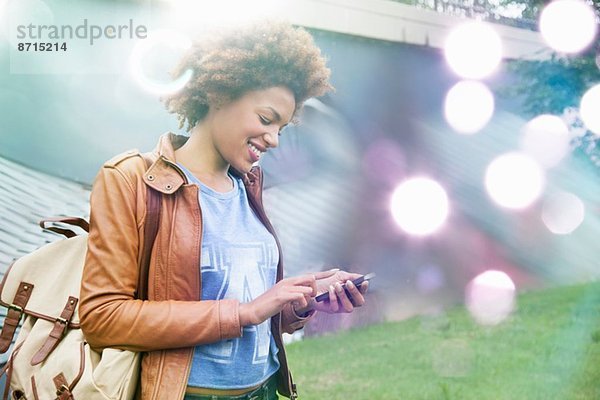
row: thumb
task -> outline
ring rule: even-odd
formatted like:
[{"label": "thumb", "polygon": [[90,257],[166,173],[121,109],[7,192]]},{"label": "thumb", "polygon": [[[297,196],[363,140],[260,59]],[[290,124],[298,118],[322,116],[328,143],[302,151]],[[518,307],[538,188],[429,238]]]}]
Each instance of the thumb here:
[{"label": "thumb", "polygon": [[328,278],[336,274],[340,269],[339,268],[336,268],[332,269],[325,271],[318,272],[314,274],[316,280],[317,279],[321,279]]}]

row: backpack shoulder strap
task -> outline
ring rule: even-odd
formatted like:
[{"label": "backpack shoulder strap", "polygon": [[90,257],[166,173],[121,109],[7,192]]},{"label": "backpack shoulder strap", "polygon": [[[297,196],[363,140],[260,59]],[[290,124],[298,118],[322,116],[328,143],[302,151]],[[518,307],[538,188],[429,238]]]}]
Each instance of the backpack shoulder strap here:
[{"label": "backpack shoulder strap", "polygon": [[[147,185],[146,208],[146,217],[144,229],[144,246],[142,258],[142,263],[140,267],[137,298],[145,301],[148,297],[148,283],[149,267],[152,248],[157,235],[160,217],[161,199],[161,194]],[[154,161],[151,157],[151,153],[141,153],[146,163],[146,169],[150,168]]]},{"label": "backpack shoulder strap", "polygon": [[86,232],[89,232],[89,223],[85,219],[78,217],[53,217],[49,218],[45,218],[39,221],[39,226],[44,230],[48,230],[56,233],[61,234],[69,238],[77,236],[76,232],[69,229],[66,229],[53,226],[46,226],[47,223],[52,223],[57,222],[65,224],[74,226],[78,226]]}]

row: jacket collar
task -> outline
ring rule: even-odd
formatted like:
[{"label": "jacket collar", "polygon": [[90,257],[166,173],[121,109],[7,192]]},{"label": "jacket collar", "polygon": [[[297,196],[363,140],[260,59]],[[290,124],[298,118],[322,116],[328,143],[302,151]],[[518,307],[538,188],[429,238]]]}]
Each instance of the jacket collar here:
[{"label": "jacket collar", "polygon": [[[143,179],[146,184],[158,191],[165,194],[171,194],[177,191],[187,180],[184,173],[175,162],[175,150],[182,146],[189,138],[188,136],[178,135],[171,132],[168,132],[160,136],[156,146],[152,152],[153,163],[144,174]],[[262,188],[262,173],[259,166],[254,166],[248,173],[242,174],[230,167],[229,172],[236,176],[241,177],[246,187],[254,194]]]}]

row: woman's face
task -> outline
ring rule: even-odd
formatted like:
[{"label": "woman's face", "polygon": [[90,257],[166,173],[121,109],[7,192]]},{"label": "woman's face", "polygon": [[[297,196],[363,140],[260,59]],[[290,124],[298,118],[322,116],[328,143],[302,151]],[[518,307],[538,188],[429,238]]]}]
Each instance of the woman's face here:
[{"label": "woman's face", "polygon": [[265,152],[277,147],[279,131],[293,118],[295,106],[295,99],[292,91],[285,87],[278,86],[262,90],[250,91],[239,98],[218,108],[212,109],[208,114],[211,131],[211,138],[215,148],[225,164],[229,164],[238,171],[242,173],[248,172],[254,163],[260,159]]}]

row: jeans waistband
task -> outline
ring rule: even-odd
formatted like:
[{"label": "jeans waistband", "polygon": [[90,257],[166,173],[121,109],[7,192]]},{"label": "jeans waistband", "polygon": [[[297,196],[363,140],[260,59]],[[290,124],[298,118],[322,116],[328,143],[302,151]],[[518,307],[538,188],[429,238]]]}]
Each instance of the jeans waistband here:
[{"label": "jeans waistband", "polygon": [[277,388],[276,375],[278,374],[274,374],[257,388],[247,393],[236,395],[223,395],[201,394],[186,393],[183,400],[268,400],[277,399],[276,388]]}]

